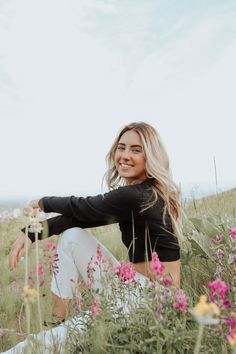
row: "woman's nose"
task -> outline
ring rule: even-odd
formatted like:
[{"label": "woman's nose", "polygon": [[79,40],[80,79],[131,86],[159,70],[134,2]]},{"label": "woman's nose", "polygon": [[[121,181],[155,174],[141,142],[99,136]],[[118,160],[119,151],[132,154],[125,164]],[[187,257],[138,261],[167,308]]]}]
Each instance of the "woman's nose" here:
[{"label": "woman's nose", "polygon": [[124,149],[122,152],[122,157],[128,159],[130,158],[130,153],[129,149]]}]

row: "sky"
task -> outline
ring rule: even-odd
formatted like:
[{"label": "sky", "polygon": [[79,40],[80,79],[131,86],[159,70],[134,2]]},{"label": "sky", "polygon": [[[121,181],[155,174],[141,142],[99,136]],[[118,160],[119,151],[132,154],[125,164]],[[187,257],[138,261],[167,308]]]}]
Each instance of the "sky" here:
[{"label": "sky", "polygon": [[116,135],[122,126],[133,121],[145,121],[156,127],[163,140],[169,155],[173,178],[183,191],[215,191],[217,186],[219,190],[235,187],[236,181],[235,155],[236,105],[235,101],[236,83],[236,1],[187,0],[43,0],[39,1],[25,0],[0,0],[0,150],[1,154],[0,175],[0,199],[15,198],[28,199],[51,195],[91,195],[101,192],[102,177],[106,169],[105,157]]}]

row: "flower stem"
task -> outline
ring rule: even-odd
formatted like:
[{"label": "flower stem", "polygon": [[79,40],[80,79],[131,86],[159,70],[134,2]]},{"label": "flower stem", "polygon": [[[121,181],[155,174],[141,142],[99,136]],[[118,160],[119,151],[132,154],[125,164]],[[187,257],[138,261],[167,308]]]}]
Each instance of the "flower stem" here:
[{"label": "flower stem", "polygon": [[200,352],[201,343],[203,335],[204,326],[205,325],[201,323],[199,324],[199,328],[196,344],[194,350],[194,354],[199,354]]},{"label": "flower stem", "polygon": [[35,232],[35,237],[36,243],[35,247],[36,251],[36,289],[38,293],[37,300],[37,305],[38,313],[39,323],[40,331],[42,331],[43,330],[42,325],[41,309],[40,306],[40,298],[39,281],[39,256],[38,239],[38,234],[39,233]]},{"label": "flower stem", "polygon": [[[28,244],[27,240],[28,236],[28,226],[27,224],[25,231],[26,229],[26,235],[25,252],[25,283],[24,281],[26,288],[28,285]],[[28,300],[26,298],[25,302],[25,306],[26,322],[26,332],[28,336],[30,333],[30,308]]]}]

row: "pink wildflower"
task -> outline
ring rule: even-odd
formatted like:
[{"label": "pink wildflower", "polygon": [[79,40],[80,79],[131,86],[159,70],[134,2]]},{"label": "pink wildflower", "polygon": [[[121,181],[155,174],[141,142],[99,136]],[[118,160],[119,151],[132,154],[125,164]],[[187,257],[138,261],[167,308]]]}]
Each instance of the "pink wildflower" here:
[{"label": "pink wildflower", "polygon": [[233,335],[236,331],[236,316],[230,316],[228,317],[224,320],[224,325],[229,328],[227,329],[229,330],[228,335],[232,337]]},{"label": "pink wildflower", "polygon": [[[37,272],[40,278],[41,276],[41,279],[39,279],[39,285],[41,288],[44,284],[45,283],[43,277],[44,277],[44,273],[42,264],[40,263],[38,264],[38,268]],[[36,272],[36,266],[34,266],[32,270],[29,274],[29,283],[32,288],[35,284]]]},{"label": "pink wildflower", "polygon": [[156,252],[152,252],[151,268],[154,274],[157,278],[159,280],[163,283],[163,285],[167,287],[172,285],[172,281],[170,279],[164,271],[164,266],[160,261],[158,256]]},{"label": "pink wildflower", "polygon": [[88,263],[87,268],[87,273],[88,279],[87,286],[90,290],[91,289],[94,283],[94,274],[95,270],[94,265],[94,261],[93,257],[94,259],[93,255]]},{"label": "pink wildflower", "polygon": [[82,308],[84,304],[84,303],[83,299],[80,293],[75,297],[75,302],[76,310],[79,312],[81,312]]},{"label": "pink wildflower", "polygon": [[230,307],[230,304],[227,298],[226,298],[228,290],[228,285],[224,282],[219,279],[216,280],[208,283],[209,289],[210,287],[211,292],[209,297],[212,302],[219,305],[219,302],[226,308]]},{"label": "pink wildflower", "polygon": [[218,235],[217,235],[210,241],[214,244],[218,244],[221,243],[224,239],[224,235],[222,234]]},{"label": "pink wildflower", "polygon": [[179,289],[181,290],[176,291],[174,299],[173,308],[176,310],[180,310],[184,315],[187,311],[187,303],[188,299],[183,290]]},{"label": "pink wildflower", "polygon": [[6,332],[4,330],[0,329],[0,339],[4,337],[6,334]]},{"label": "pink wildflower", "polygon": [[229,231],[230,235],[235,242],[236,240],[236,227],[234,228],[230,228]]},{"label": "pink wildflower", "polygon": [[44,275],[43,268],[42,264],[40,262],[38,265],[38,274],[39,276],[43,276]]},{"label": "pink wildflower", "polygon": [[162,273],[164,269],[164,265],[162,265],[156,252],[153,252],[152,255],[151,268],[155,273],[156,276],[160,276]]},{"label": "pink wildflower", "polygon": [[97,259],[100,260],[102,259],[103,254],[102,253],[102,249],[100,244],[98,244],[97,247]]},{"label": "pink wildflower", "polygon": [[56,250],[56,246],[55,243],[51,242],[49,242],[49,244],[48,242],[46,246],[49,251],[53,251]]},{"label": "pink wildflower", "polygon": [[58,272],[58,267],[59,269],[57,262],[59,261],[58,254],[59,253],[55,253],[56,247],[55,243],[51,242],[50,242],[45,245],[47,246],[44,246],[44,255],[47,259],[48,269],[49,267],[49,273],[57,274]]},{"label": "pink wildflower", "polygon": [[93,320],[95,317],[96,316],[102,312],[101,304],[100,299],[99,297],[95,297],[93,302],[91,306],[91,315]]},{"label": "pink wildflower", "polygon": [[133,268],[133,264],[130,262],[126,263],[124,262],[120,262],[122,263],[117,266],[116,267],[116,273],[124,282],[129,281],[136,282],[135,279],[136,273]]},{"label": "pink wildflower", "polygon": [[58,272],[58,268],[59,270],[58,264],[57,264],[59,260],[58,255],[58,253],[56,253],[52,255],[49,258],[49,273],[52,274],[50,273],[57,274]]}]

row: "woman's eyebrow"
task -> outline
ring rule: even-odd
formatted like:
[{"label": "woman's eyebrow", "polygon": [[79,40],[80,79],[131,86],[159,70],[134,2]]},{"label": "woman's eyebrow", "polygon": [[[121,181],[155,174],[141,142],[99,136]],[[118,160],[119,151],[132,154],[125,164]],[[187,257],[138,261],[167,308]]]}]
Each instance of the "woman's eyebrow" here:
[{"label": "woman's eyebrow", "polygon": [[[142,148],[142,146],[137,144],[135,145],[129,145],[132,147],[138,147]],[[126,146],[126,144],[122,143],[118,143],[118,145]]]}]

